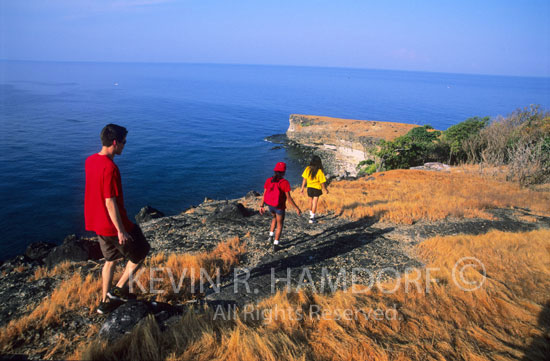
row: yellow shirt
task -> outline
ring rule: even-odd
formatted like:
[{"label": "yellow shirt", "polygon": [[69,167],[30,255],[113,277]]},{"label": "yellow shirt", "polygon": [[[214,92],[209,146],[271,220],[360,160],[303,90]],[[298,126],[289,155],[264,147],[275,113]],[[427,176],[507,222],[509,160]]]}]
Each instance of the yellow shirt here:
[{"label": "yellow shirt", "polygon": [[302,177],[306,179],[307,181],[307,187],[309,188],[313,188],[321,190],[322,189],[321,184],[326,182],[326,179],[324,174],[322,170],[320,168],[318,171],[315,177],[313,178],[310,177],[310,168],[308,165],[304,171],[302,175]]}]

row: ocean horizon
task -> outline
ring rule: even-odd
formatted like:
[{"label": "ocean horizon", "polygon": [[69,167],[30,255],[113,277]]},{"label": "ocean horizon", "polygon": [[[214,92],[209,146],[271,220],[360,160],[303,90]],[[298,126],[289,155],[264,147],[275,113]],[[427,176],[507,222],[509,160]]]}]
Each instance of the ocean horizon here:
[{"label": "ocean horizon", "polygon": [[238,198],[252,190],[260,191],[276,162],[288,162],[287,177],[294,186],[299,182],[303,161],[266,141],[266,137],[287,131],[289,114],[296,113],[344,118],[430,125],[441,131],[472,116],[503,116],[534,103],[550,110],[550,78],[322,67],[218,64],[0,61],[0,120],[2,135],[0,146],[0,192],[4,205],[0,211],[2,260],[22,253],[28,244],[38,241],[60,242],[67,234],[85,235],[83,213],[84,187],[84,159],[101,148],[99,133],[105,124],[114,123],[125,126],[129,131],[124,153],[114,159],[121,170],[126,207],[131,218],[147,203],[168,215],[176,214],[208,197],[218,199]]}]

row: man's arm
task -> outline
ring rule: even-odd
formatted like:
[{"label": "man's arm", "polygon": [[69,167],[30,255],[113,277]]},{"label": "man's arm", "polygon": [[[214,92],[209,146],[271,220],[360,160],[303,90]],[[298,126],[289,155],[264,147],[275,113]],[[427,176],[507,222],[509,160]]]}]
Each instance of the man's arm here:
[{"label": "man's arm", "polygon": [[118,206],[116,202],[116,198],[114,197],[105,199],[105,204],[111,220],[117,229],[119,242],[122,245],[126,243],[130,240],[132,240],[132,238],[127,232],[122,222]]}]

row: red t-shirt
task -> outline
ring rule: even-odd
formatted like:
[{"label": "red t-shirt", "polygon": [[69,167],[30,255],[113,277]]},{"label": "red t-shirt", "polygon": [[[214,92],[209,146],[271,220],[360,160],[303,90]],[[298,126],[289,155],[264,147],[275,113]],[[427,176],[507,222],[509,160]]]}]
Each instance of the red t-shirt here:
[{"label": "red t-shirt", "polygon": [[[289,192],[291,191],[291,187],[289,183],[286,179],[282,178],[279,182],[280,196],[279,206],[280,205],[279,209],[286,209],[286,193],[284,192]],[[272,181],[273,177],[269,177],[266,181],[264,185],[264,191],[268,188]]]},{"label": "red t-shirt", "polygon": [[112,159],[105,155],[101,155],[96,153],[87,158],[85,164],[86,179],[85,190],[85,205],[84,209],[86,230],[93,231],[98,235],[105,236],[117,236],[118,232],[115,226],[111,220],[105,204],[105,199],[115,197],[122,222],[126,232],[130,232],[133,228],[133,224],[128,218],[124,205],[120,171]]}]

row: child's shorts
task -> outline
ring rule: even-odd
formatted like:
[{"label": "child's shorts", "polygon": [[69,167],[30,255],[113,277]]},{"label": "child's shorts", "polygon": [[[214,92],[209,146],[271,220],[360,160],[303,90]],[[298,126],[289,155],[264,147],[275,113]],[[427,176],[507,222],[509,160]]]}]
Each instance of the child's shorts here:
[{"label": "child's shorts", "polygon": [[322,195],[322,190],[314,188],[308,187],[307,189],[307,193],[309,197],[318,197]]},{"label": "child's shorts", "polygon": [[271,213],[274,213],[280,215],[285,215],[285,210],[274,207],[270,205],[268,205],[268,208]]}]

